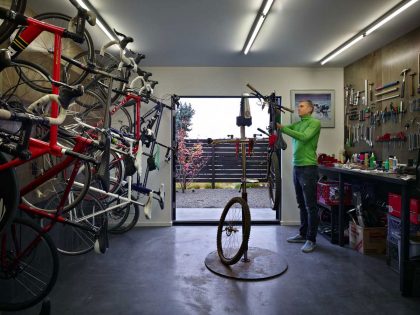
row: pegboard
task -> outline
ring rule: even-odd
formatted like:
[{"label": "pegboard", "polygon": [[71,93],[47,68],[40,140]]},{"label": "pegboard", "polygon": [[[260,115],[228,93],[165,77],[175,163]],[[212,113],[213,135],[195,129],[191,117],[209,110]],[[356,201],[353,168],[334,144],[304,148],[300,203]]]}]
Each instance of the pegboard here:
[{"label": "pegboard", "polygon": [[[407,163],[408,159],[416,159],[420,144],[420,27],[412,31],[350,65],[344,68],[345,96],[345,149],[350,154],[364,152],[374,152],[378,160],[382,160],[391,155],[396,156],[401,163]],[[405,71],[405,80],[404,82],[404,69],[410,69]]]}]

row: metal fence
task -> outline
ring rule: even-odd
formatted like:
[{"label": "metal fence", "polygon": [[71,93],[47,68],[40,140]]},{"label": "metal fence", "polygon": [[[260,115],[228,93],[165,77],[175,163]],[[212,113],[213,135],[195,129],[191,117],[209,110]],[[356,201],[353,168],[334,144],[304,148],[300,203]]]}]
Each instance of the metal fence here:
[{"label": "metal fence", "polygon": [[[203,148],[203,157],[207,159],[207,163],[206,164],[192,181],[197,182],[204,182],[211,183],[213,188],[214,188],[216,182],[220,183],[235,182],[241,182],[242,174],[242,169],[240,147],[237,154],[237,147],[235,143],[231,143],[219,144],[214,146],[207,144],[207,139],[186,139],[186,146],[189,148],[193,146],[197,143],[201,143]],[[266,182],[267,158],[268,139],[260,139],[254,143],[252,156],[248,154],[249,145],[247,143],[247,178],[252,179],[256,179],[262,182]]]}]

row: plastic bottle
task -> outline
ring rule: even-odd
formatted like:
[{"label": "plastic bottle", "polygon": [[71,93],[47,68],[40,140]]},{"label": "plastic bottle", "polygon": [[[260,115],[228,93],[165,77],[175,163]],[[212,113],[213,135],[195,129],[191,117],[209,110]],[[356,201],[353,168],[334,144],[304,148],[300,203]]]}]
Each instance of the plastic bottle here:
[{"label": "plastic bottle", "polygon": [[369,160],[369,168],[374,169],[376,168],[376,158],[374,154],[374,152],[372,152],[370,157]]},{"label": "plastic bottle", "polygon": [[393,164],[393,159],[394,157],[393,156],[389,156],[388,160],[389,164],[387,165],[389,165],[389,169],[392,170]]},{"label": "plastic bottle", "polygon": [[395,155],[393,159],[393,163],[392,170],[395,171],[396,171],[398,167],[398,160],[396,156]]},{"label": "plastic bottle", "polygon": [[384,169],[387,171],[389,171],[389,159],[386,159],[383,164],[384,165]]}]

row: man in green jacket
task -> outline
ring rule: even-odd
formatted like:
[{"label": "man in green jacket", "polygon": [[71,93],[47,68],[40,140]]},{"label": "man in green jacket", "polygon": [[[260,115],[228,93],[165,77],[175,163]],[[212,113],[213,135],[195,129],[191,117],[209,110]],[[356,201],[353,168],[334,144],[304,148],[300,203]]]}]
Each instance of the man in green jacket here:
[{"label": "man in green jacket", "polygon": [[317,148],[321,125],[319,120],[312,117],[314,106],[311,100],[300,101],[298,108],[298,114],[301,119],[300,121],[287,126],[277,123],[277,128],[283,133],[293,138],[293,177],[297,201],[300,212],[301,225],[298,234],[286,240],[291,243],[305,243],[302,248],[303,253],[311,253],[316,247],[316,237],[319,220],[317,207],[316,192],[318,178],[317,159]]}]

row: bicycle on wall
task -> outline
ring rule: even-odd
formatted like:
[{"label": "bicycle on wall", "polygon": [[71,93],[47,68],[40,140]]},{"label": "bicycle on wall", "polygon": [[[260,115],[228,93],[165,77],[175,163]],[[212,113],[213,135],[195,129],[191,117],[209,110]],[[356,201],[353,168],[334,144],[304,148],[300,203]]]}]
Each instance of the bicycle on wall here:
[{"label": "bicycle on wall", "polygon": [[[0,298],[0,310],[19,310],[38,303],[50,292],[57,278],[58,266],[57,251],[48,234],[56,222],[72,225],[95,235],[99,251],[104,252],[108,246],[106,232],[106,216],[78,223],[69,221],[63,214],[74,209],[77,204],[83,201],[83,196],[89,186],[90,176],[90,163],[96,164],[96,160],[87,155],[89,149],[101,149],[95,141],[78,136],[74,139],[76,143],[71,149],[57,144],[57,126],[64,121],[67,109],[75,98],[84,93],[81,87],[72,87],[59,81],[60,71],[61,36],[80,38],[79,34],[74,34],[61,28],[26,17],[0,7],[0,18],[28,26],[27,31],[37,29],[32,39],[36,38],[42,31],[50,32],[55,34],[54,67],[52,80],[48,74],[43,76],[50,81],[50,94],[31,104],[27,109],[30,113],[11,111],[6,102],[2,102],[2,119],[21,124],[16,130],[2,130],[1,150],[13,156],[11,162],[1,154],[0,172],[4,182],[8,183],[8,188],[0,191],[0,221],[2,229],[0,236],[0,279],[2,287]],[[61,180],[63,186],[52,185],[51,196],[57,197],[56,193],[62,199],[52,213],[44,209],[45,204],[32,205],[21,203],[18,207],[31,216],[42,217],[49,220],[49,224],[41,228],[25,219],[13,217],[16,210],[16,199],[19,204],[19,188],[21,197],[33,191],[41,185],[50,181]],[[32,161],[38,157],[50,160],[49,157],[64,158],[61,162],[54,164],[47,170],[26,185],[19,185],[13,170],[15,167]],[[49,141],[45,142],[31,137],[33,125],[50,125],[50,134]],[[0,70],[10,65],[10,56],[8,50],[2,50],[0,56]],[[34,113],[45,108],[51,108],[51,117],[38,116]],[[72,185],[76,180],[85,183],[84,189],[78,189]],[[19,80],[24,72],[17,72]],[[11,197],[8,196],[8,191],[13,191]],[[87,171],[78,172],[82,167]],[[2,128],[8,125],[2,124]]]},{"label": "bicycle on wall", "polygon": [[[235,264],[243,257],[243,261],[248,261],[247,255],[248,245],[251,227],[251,221],[250,210],[247,202],[246,183],[247,185],[246,168],[246,144],[257,139],[245,139],[245,126],[249,126],[253,123],[250,115],[247,111],[247,95],[241,99],[240,110],[240,115],[237,119],[237,124],[241,130],[241,139],[233,139],[210,141],[214,144],[226,142],[241,143],[242,169],[241,189],[242,193],[241,197],[234,197],[228,202],[223,210],[218,224],[217,235],[217,252],[222,263],[226,265],[231,265]],[[258,128],[259,131],[269,136],[269,146],[267,160],[267,179],[269,187],[269,195],[273,205],[279,206],[281,194],[280,153],[280,149],[285,150],[287,146],[281,135],[276,133],[276,110],[282,112],[285,110],[292,112],[294,111],[281,105],[281,98],[276,97],[274,93],[268,96],[264,96],[249,84],[246,85],[255,93],[251,94],[263,101],[263,105],[268,105],[268,109],[270,116],[270,124],[267,129],[268,132]]]}]

